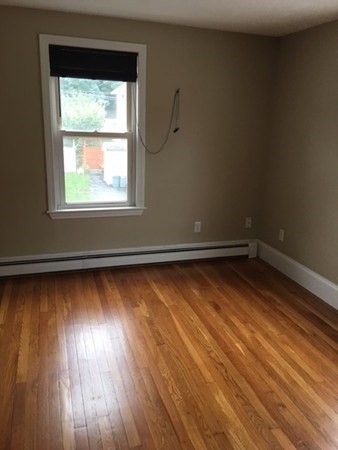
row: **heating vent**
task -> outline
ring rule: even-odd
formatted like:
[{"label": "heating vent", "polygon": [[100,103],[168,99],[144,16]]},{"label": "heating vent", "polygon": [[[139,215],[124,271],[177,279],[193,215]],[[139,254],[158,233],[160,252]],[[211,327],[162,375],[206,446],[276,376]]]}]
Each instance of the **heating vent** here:
[{"label": "heating vent", "polygon": [[9,276],[63,271],[82,270],[109,267],[116,267],[149,264],[220,258],[240,256],[246,256],[250,258],[256,257],[257,253],[257,243],[252,241],[237,241],[233,242],[228,242],[208,244],[192,244],[173,246],[150,247],[135,249],[129,249],[81,253],[49,255],[45,255],[30,257],[0,259],[0,276]]}]

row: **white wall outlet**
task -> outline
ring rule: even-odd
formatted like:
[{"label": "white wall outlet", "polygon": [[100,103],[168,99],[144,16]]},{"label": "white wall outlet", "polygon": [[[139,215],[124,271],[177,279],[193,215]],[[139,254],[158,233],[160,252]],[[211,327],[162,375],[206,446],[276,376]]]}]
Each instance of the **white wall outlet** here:
[{"label": "white wall outlet", "polygon": [[196,233],[201,232],[201,222],[195,222],[194,225],[194,232]]},{"label": "white wall outlet", "polygon": [[282,242],[284,241],[284,231],[285,230],[281,229],[280,228],[278,236],[278,240]]},{"label": "white wall outlet", "polygon": [[252,226],[252,217],[246,217],[245,220],[245,228],[250,229]]}]

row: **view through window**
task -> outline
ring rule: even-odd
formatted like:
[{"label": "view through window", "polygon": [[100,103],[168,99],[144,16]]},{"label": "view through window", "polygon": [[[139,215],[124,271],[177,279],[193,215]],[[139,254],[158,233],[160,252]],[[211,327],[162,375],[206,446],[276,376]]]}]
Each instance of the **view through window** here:
[{"label": "view through window", "polygon": [[129,123],[128,83],[119,81],[94,80],[75,78],[65,78],[59,77],[60,125],[63,144],[63,163],[65,198],[66,204],[79,203],[111,203],[128,202],[128,137],[118,137],[118,133],[128,133]]}]

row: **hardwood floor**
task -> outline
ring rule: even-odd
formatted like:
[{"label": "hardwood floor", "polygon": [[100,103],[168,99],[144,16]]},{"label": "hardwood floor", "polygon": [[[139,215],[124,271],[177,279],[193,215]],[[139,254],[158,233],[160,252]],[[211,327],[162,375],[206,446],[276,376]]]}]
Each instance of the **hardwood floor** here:
[{"label": "hardwood floor", "polygon": [[337,312],[276,271],[259,260],[226,260],[219,261],[95,271],[0,280],[0,450],[17,449],[80,449],[142,448],[146,449],[338,449],[338,398]]}]

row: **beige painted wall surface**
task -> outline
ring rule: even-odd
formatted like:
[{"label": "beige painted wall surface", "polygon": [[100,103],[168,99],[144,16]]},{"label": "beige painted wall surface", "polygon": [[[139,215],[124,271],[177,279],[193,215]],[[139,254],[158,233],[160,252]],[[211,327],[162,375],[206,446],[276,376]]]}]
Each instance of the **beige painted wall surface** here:
[{"label": "beige painted wall surface", "polygon": [[[1,125],[0,204],[1,208],[0,253],[2,257],[167,244],[242,239],[256,237],[256,229],[244,230],[244,216],[251,216],[256,220],[261,196],[262,162],[266,140],[272,83],[273,58],[276,39],[147,23],[6,7],[0,7],[0,71]],[[140,217],[63,220],[51,220],[46,213],[47,205],[38,41],[39,33],[95,38],[147,44],[147,128],[148,146],[153,147],[160,143],[166,131],[173,93],[177,87],[181,87],[181,131],[170,137],[168,146],[159,156],[146,156],[146,212]],[[193,221],[202,221],[202,233],[193,233]]]},{"label": "beige painted wall surface", "polygon": [[[275,106],[273,135],[267,163],[267,175],[264,205],[262,215],[264,219],[259,238],[335,283],[338,283],[338,21],[283,38],[280,43],[279,62],[277,66],[277,81],[275,95]],[[283,244],[277,240],[279,228],[285,229],[285,240]]]}]

